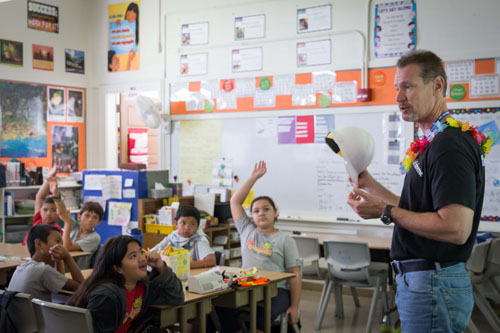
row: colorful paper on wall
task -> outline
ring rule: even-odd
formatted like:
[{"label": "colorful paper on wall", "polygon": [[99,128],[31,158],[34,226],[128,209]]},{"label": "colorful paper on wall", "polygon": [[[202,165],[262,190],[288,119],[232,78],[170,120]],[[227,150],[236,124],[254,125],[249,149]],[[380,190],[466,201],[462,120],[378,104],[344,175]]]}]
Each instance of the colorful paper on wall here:
[{"label": "colorful paper on wall", "polygon": [[314,115],[308,116],[297,116],[296,118],[295,135],[297,144],[310,143],[314,143]]},{"label": "colorful paper on wall", "polygon": [[278,117],[278,144],[291,144],[295,143],[295,117],[293,116],[281,116],[283,117]]},{"label": "colorful paper on wall", "polygon": [[325,144],[325,138],[334,128],[334,115],[316,115],[315,118],[315,143]]},{"label": "colorful paper on wall", "polygon": [[108,225],[127,226],[130,221],[132,203],[124,202],[116,202],[112,201],[108,203]]},{"label": "colorful paper on wall", "polygon": [[122,199],[122,176],[120,175],[111,175],[113,176],[108,176],[101,178],[102,195],[106,200],[111,198],[116,199]]}]

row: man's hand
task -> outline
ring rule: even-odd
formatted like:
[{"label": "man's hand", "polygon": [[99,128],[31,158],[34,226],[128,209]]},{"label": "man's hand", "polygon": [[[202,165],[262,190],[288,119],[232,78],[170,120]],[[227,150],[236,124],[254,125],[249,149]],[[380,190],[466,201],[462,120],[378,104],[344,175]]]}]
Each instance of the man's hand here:
[{"label": "man's hand", "polygon": [[376,196],[368,193],[364,191],[357,187],[356,187],[349,193],[347,202],[357,214],[361,217],[365,219],[375,218],[379,218],[382,214],[386,206],[386,204],[383,200]]}]

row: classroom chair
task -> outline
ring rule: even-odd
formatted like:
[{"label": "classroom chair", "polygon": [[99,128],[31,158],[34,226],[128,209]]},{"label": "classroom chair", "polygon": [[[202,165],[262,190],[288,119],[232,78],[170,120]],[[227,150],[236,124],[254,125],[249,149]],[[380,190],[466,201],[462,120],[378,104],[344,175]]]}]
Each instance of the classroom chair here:
[{"label": "classroom chair", "polygon": [[16,293],[10,300],[9,305],[5,304],[6,300],[2,298],[7,295],[5,290],[0,290],[0,300],[2,308],[6,305],[6,310],[8,316],[12,322],[18,333],[32,333],[37,331],[37,324],[35,316],[34,309],[32,303],[32,299],[31,295],[23,293]]},{"label": "classroom chair", "polygon": [[91,312],[87,309],[49,302],[34,298],[32,301],[36,318],[39,333],[65,333],[69,332],[74,333],[92,333],[94,332]]},{"label": "classroom chair", "polygon": [[[481,312],[495,332],[500,332],[500,320],[496,315],[496,314],[489,304],[485,294],[482,290],[485,284],[487,284],[490,277],[487,271],[487,261],[489,257],[489,253],[491,252],[491,241],[486,241],[474,245],[470,257],[466,263],[466,265],[472,285],[473,291],[473,295],[475,303]],[[474,325],[473,323],[469,325]]]},{"label": "classroom chair", "polygon": [[[342,290],[343,285],[350,286],[352,290],[357,287],[373,287],[374,289],[368,318],[366,326],[366,332],[370,332],[377,303],[380,290],[382,293],[383,311],[387,314],[389,310],[387,296],[387,280],[388,270],[386,265],[372,265],[368,244],[366,243],[335,241],[324,241],[324,248],[325,255],[328,265],[328,270],[320,301],[314,329],[320,330],[333,286],[335,291],[336,311],[336,316],[341,319],[344,317],[343,307]],[[359,302],[353,293],[354,300],[357,307],[359,307]]]},{"label": "classroom chair", "polygon": [[[323,271],[322,273],[319,266],[320,252],[320,246],[318,238],[295,235],[292,235],[292,237],[295,241],[298,249],[299,256],[302,260],[303,264],[307,263],[311,263],[314,268],[319,279],[323,279]],[[302,265],[302,270],[303,272],[304,265]]]},{"label": "classroom chair", "polygon": [[219,266],[223,266],[225,262],[225,256],[223,252],[215,251],[216,265]]}]

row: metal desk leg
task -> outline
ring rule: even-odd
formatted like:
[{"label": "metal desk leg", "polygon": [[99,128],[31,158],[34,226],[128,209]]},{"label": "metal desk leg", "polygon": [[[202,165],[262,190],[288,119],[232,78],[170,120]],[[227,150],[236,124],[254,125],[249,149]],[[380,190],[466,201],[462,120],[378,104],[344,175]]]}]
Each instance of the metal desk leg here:
[{"label": "metal desk leg", "polygon": [[265,321],[265,325],[264,327],[265,333],[270,333],[271,331],[271,290],[270,285],[265,285],[267,286],[264,286],[264,301]]},{"label": "metal desk leg", "polygon": [[179,310],[180,310],[180,328],[181,332],[186,333],[188,332],[187,313],[187,310],[185,306],[181,306]]},{"label": "metal desk leg", "polygon": [[257,307],[256,292],[257,288],[253,288],[249,291],[250,293],[250,333],[256,333],[257,317]]}]

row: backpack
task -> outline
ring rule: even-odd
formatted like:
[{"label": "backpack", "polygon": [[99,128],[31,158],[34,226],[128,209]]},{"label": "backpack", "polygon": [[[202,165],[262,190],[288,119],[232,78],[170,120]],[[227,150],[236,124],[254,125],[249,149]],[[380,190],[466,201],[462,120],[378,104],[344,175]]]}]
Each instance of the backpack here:
[{"label": "backpack", "polygon": [[17,333],[17,330],[12,319],[11,319],[8,311],[8,307],[12,299],[18,293],[15,291],[4,291],[0,296],[0,332],[9,333]]}]

